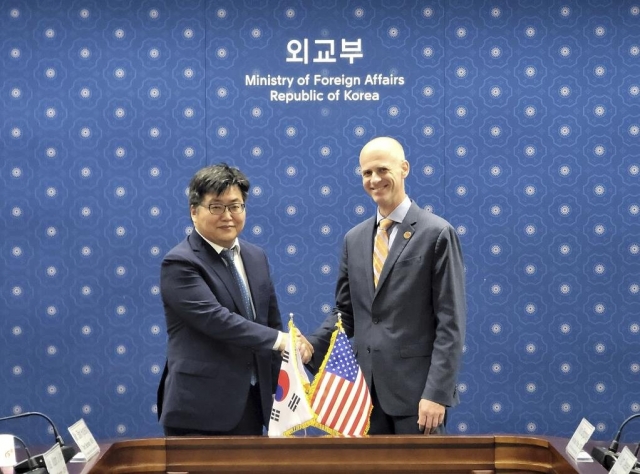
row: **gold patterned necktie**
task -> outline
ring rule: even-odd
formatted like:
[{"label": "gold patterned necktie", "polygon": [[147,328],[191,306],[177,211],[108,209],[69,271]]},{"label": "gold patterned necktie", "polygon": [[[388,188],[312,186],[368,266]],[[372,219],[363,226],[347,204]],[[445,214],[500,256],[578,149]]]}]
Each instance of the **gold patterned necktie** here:
[{"label": "gold patterned necktie", "polygon": [[394,221],[390,219],[384,218],[379,223],[374,243],[373,262],[374,283],[374,287],[377,287],[379,279],[383,266],[388,254],[389,239],[388,230]]}]

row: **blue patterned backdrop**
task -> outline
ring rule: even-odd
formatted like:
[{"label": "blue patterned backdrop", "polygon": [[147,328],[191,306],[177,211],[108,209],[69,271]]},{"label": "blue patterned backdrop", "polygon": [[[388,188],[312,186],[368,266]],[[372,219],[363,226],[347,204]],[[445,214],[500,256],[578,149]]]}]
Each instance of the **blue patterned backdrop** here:
[{"label": "blue patterned backdrop", "polygon": [[[97,439],[157,436],[155,393],[165,353],[164,319],[159,293],[159,264],[164,254],[191,230],[185,189],[194,171],[207,164],[224,160],[245,170],[252,183],[245,237],[267,249],[283,314],[293,313],[303,332],[312,331],[332,308],[338,256],[344,232],[375,211],[361,187],[356,158],[362,145],[376,135],[392,135],[404,143],[412,169],[408,184],[411,198],[451,221],[462,239],[467,272],[468,330],[460,388],[463,403],[451,413],[449,432],[467,434],[501,432],[570,436],[584,416],[597,427],[593,438],[610,439],[623,418],[640,411],[640,1],[519,0],[417,1],[343,0],[143,0],[0,0],[0,415],[36,410],[49,414],[63,428],[83,417]],[[0,429],[38,440],[48,436],[44,422],[6,422]],[[276,82],[294,80],[291,88]]]}]

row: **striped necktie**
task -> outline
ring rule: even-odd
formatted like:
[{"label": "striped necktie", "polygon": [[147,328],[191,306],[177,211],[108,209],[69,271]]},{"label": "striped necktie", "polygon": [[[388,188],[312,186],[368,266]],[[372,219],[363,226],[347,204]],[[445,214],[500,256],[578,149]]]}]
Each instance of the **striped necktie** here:
[{"label": "striped necktie", "polygon": [[[231,249],[225,249],[221,250],[220,255],[226,263],[233,276],[235,281],[241,292],[245,314],[244,315],[248,320],[253,321],[255,320],[255,316],[248,289],[235,263],[235,254],[236,248],[235,246]],[[251,369],[251,385],[255,386],[258,380],[255,366],[255,356],[254,356]]]},{"label": "striped necktie", "polygon": [[389,248],[388,249],[389,241],[388,230],[394,221],[390,219],[384,218],[379,223],[374,243],[373,262],[374,283],[374,287],[377,287],[378,282],[383,266],[388,254]]},{"label": "striped necktie", "polygon": [[249,294],[248,289],[235,263],[235,249],[223,249],[220,253],[220,255],[227,264],[228,267],[232,274],[241,293],[244,307],[244,316],[251,321],[255,320],[255,317]]}]

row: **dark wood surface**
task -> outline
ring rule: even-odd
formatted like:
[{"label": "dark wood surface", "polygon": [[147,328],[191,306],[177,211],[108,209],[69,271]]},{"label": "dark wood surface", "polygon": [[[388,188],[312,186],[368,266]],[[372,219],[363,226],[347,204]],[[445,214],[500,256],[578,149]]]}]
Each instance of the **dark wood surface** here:
[{"label": "dark wood surface", "polygon": [[567,440],[562,438],[500,435],[492,436],[418,436],[375,436],[359,438],[271,438],[263,437],[159,438],[124,441],[102,446],[101,454],[86,464],[68,464],[70,474],[199,473],[211,472],[220,473],[245,472],[258,473],[373,473],[396,472],[403,473],[500,474],[552,473],[561,474],[605,474],[605,470],[596,463],[575,463],[564,451]]}]

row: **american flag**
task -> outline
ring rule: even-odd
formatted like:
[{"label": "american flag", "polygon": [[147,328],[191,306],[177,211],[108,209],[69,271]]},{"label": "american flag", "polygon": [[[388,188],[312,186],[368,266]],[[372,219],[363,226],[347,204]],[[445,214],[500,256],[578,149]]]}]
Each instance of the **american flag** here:
[{"label": "american flag", "polygon": [[355,358],[349,341],[344,331],[337,329],[337,335],[331,348],[324,368],[318,376],[319,378],[311,402],[313,411],[317,414],[317,421],[345,436],[359,436],[364,435],[368,432],[370,414],[372,406],[370,394],[364,378]]}]

